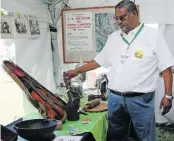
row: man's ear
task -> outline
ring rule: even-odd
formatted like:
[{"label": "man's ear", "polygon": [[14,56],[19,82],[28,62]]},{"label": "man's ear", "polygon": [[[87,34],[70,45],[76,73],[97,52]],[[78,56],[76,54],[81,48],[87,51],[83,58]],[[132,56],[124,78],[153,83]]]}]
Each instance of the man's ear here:
[{"label": "man's ear", "polygon": [[134,13],[134,15],[138,17],[138,13],[136,11],[132,12]]},{"label": "man's ear", "polygon": [[138,16],[136,12],[134,12],[136,11],[132,12],[132,16],[136,19]]},{"label": "man's ear", "polygon": [[134,16],[135,16],[138,14],[134,11],[130,13]]}]

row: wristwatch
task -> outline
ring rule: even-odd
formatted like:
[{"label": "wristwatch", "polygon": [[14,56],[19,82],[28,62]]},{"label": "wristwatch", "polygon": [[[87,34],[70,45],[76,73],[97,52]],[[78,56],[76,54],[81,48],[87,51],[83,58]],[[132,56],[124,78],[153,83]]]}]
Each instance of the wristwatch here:
[{"label": "wristwatch", "polygon": [[165,99],[166,98],[170,100],[173,100],[174,97],[173,96],[165,95]]}]

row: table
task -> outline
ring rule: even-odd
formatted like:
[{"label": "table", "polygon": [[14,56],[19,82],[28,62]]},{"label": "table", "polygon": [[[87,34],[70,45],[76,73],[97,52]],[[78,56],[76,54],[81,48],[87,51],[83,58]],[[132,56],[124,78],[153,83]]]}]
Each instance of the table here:
[{"label": "table", "polygon": [[[62,130],[58,130],[53,133],[56,135],[70,135],[67,132],[69,128],[78,128],[79,131],[76,133],[78,134],[86,132],[91,132],[96,140],[97,141],[104,141],[106,140],[106,136],[108,124],[107,117],[107,113],[106,111],[104,112],[92,113],[88,113],[88,115],[84,115],[80,114],[80,120],[76,121],[70,121],[66,120],[66,121],[63,125]],[[32,113],[28,115],[22,118],[25,120],[41,118],[43,117],[37,112],[34,113]],[[89,122],[88,124],[84,124],[83,125],[82,120],[88,116]],[[86,103],[86,99],[85,98],[81,100],[81,106],[82,106]]]}]

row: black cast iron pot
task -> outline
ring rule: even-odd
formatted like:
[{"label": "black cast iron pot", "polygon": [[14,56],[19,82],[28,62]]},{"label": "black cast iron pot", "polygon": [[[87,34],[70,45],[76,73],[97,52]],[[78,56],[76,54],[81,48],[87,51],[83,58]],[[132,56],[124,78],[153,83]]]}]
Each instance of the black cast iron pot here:
[{"label": "black cast iron pot", "polygon": [[52,133],[55,131],[58,120],[52,119],[33,119],[31,120],[27,120],[19,122],[16,124],[15,124],[14,128],[19,136],[27,140],[32,141],[50,141],[54,139],[55,137],[56,136]]}]

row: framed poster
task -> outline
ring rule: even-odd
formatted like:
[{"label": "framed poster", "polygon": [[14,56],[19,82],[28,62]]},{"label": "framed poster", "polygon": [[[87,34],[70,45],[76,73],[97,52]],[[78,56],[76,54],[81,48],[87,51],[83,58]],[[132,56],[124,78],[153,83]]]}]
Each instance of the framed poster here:
[{"label": "framed poster", "polygon": [[1,16],[1,20],[0,24],[1,28],[0,29],[1,39],[13,39],[14,38],[13,27],[13,23],[12,25],[13,21],[13,16],[7,16],[3,15],[5,16]]},{"label": "framed poster", "polygon": [[104,46],[109,35],[113,32],[119,29],[114,18],[115,13],[115,9],[114,6],[106,6],[104,7],[92,7],[88,8],[68,9],[62,9],[61,13],[62,15],[62,35],[63,51],[63,55],[64,63],[78,63],[81,57],[84,62],[88,62],[92,60],[97,54],[97,53],[101,51]]}]

